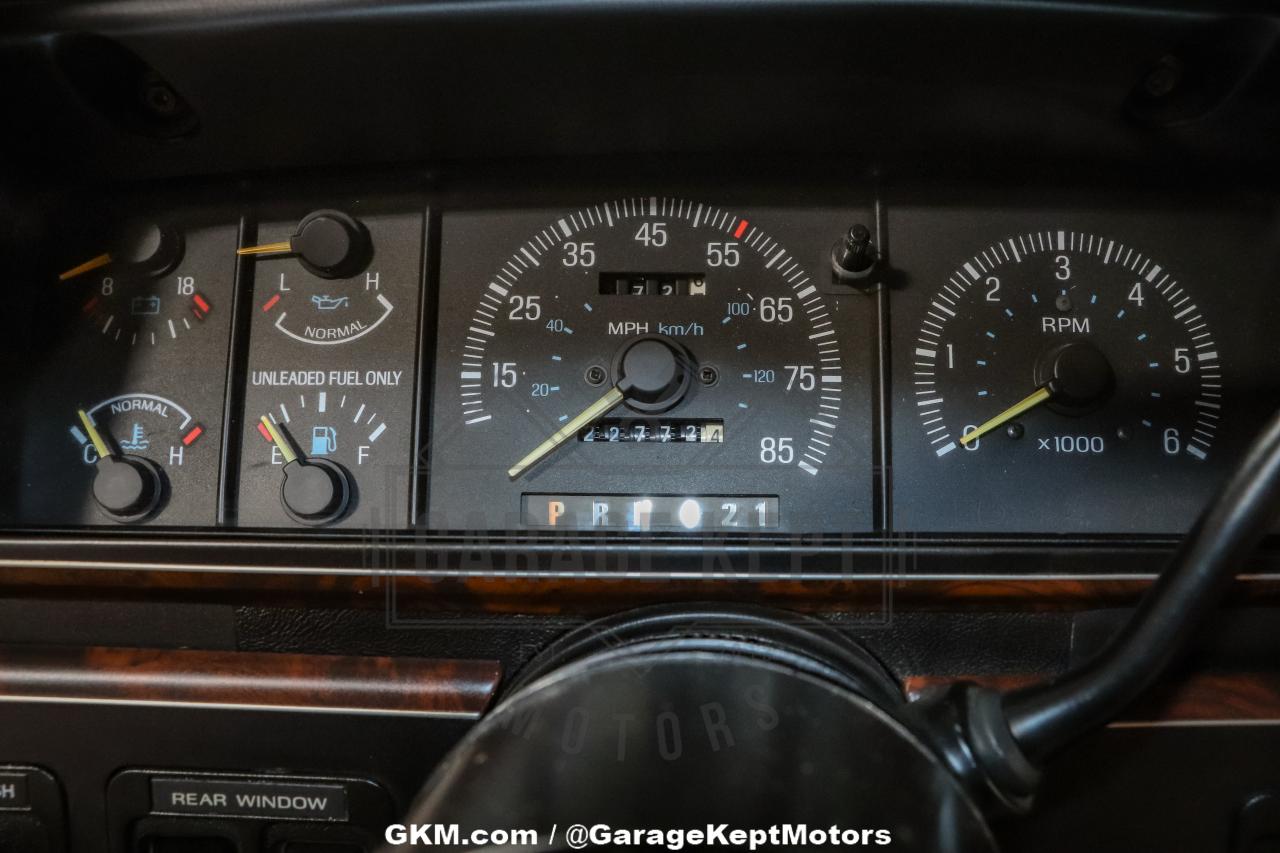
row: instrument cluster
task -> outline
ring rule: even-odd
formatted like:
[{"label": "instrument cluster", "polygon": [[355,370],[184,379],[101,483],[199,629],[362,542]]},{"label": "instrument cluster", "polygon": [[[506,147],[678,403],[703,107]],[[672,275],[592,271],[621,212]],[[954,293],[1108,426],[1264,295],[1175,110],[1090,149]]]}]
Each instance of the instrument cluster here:
[{"label": "instrument cluster", "polygon": [[461,193],[308,193],[293,201],[246,205],[152,192],[70,204],[53,216],[19,304],[32,319],[20,332],[23,368],[10,376],[18,477],[0,493],[0,523],[7,527],[93,527],[781,534],[1162,534],[1183,532],[1278,396],[1274,354],[1280,245],[1269,205],[1215,200],[1084,201],[1021,190],[1016,200],[920,193],[817,193],[810,204],[776,192],[742,200],[700,193],[603,193],[563,205],[479,202]]}]

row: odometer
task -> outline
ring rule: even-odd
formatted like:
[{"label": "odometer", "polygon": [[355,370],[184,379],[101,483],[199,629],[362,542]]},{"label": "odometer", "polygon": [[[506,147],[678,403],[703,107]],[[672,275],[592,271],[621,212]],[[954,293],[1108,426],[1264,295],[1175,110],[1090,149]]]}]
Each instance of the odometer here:
[{"label": "odometer", "polygon": [[[865,360],[866,327],[848,325],[860,305],[862,323],[870,317],[868,298],[832,288],[829,269],[816,266],[841,224],[817,229],[801,250],[794,250],[750,216],[715,205],[660,197],[635,197],[538,218],[534,227],[516,235],[504,232],[501,254],[491,248],[485,268],[473,260],[480,243],[499,234],[504,217],[462,214],[445,224],[431,501],[433,526],[501,528],[567,526],[577,529],[637,529],[622,516],[636,509],[626,496],[676,509],[670,527],[695,530],[738,529],[740,523],[712,523],[707,495],[739,496],[777,508],[759,528],[815,531],[864,529],[870,525],[870,458]],[[551,513],[536,523],[522,508],[531,494],[562,498],[604,496],[592,512]]]}]

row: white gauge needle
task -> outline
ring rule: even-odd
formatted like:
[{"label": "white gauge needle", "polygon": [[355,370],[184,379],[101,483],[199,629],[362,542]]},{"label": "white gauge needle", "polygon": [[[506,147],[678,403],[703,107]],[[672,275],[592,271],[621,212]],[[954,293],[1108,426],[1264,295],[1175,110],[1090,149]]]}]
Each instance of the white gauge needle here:
[{"label": "white gauge needle", "polygon": [[519,477],[527,470],[583,428],[593,423],[613,409],[623,401],[625,394],[615,385],[602,397],[590,405],[578,415],[570,420],[508,470],[508,475],[513,480]]}]

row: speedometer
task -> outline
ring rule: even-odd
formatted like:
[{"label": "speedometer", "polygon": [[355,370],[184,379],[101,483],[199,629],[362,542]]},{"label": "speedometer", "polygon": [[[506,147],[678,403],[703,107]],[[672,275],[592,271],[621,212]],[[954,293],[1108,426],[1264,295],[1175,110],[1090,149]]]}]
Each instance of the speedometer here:
[{"label": "speedometer", "polygon": [[870,441],[868,409],[867,341],[873,302],[831,282],[830,265],[819,266],[841,221],[806,230],[790,216],[791,234],[805,234],[799,248],[752,215],[708,203],[644,195],[536,216],[460,215],[445,223],[441,294],[441,350],[438,356],[430,506],[434,526],[619,530],[846,530],[867,528],[871,522]]}]

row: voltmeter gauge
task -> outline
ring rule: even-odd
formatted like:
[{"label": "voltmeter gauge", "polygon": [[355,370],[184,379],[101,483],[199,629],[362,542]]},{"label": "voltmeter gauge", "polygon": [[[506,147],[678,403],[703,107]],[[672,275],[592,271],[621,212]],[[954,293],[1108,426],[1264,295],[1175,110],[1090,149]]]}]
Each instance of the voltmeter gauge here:
[{"label": "voltmeter gauge", "polygon": [[99,339],[128,346],[156,346],[177,339],[202,325],[214,309],[213,298],[206,292],[202,274],[194,264],[186,264],[186,242],[180,230],[165,222],[143,222],[131,224],[101,238],[105,251],[61,272],[57,279],[83,291],[80,311]]}]

